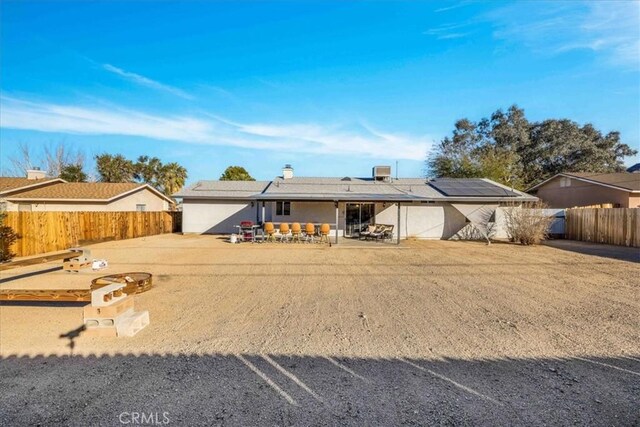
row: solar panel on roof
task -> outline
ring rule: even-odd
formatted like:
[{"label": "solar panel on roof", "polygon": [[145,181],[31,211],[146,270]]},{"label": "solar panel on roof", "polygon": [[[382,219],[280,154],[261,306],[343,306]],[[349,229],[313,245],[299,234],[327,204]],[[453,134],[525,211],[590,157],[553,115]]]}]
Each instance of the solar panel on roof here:
[{"label": "solar panel on roof", "polygon": [[429,185],[446,196],[457,197],[517,197],[516,193],[486,181],[479,179],[448,179],[437,179],[429,182]]}]

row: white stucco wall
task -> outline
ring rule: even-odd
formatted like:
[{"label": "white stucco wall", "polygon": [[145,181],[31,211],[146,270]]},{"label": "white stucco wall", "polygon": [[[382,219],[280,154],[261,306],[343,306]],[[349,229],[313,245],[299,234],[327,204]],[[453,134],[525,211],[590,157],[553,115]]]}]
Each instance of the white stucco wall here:
[{"label": "white stucco wall", "polygon": [[[250,207],[250,202],[240,201],[225,201],[185,200],[183,206],[183,231],[189,233],[198,233],[229,234],[237,231],[233,226],[245,220],[252,221],[270,221],[278,223],[285,222],[289,223],[298,222],[303,224],[307,222],[320,223],[327,223],[331,225],[331,235],[335,237],[335,202],[291,202],[291,216],[277,215],[275,202],[265,202],[265,215],[263,220],[262,213],[262,203]],[[447,202],[440,203],[418,203],[401,205],[401,238],[434,239],[453,239],[463,229],[470,226],[465,217],[456,209]],[[394,225],[394,237],[398,232],[397,220],[398,216],[397,204],[375,203],[376,223]],[[346,203],[340,201],[339,207],[338,235],[343,237],[345,228]],[[495,237],[502,238],[507,236],[503,228],[504,216],[499,207],[495,217],[497,225]]]},{"label": "white stucco wall", "polygon": [[30,205],[33,212],[42,211],[62,211],[66,212],[73,211],[137,211],[136,204],[142,204],[146,205],[146,211],[165,211],[169,209],[169,202],[149,190],[145,188],[108,203],[72,202],[46,202],[30,201],[26,200],[18,202],[7,202],[7,211],[19,211],[19,205]]},{"label": "white stucco wall", "polygon": [[183,216],[182,229],[184,233],[229,234],[236,232],[234,225],[239,225],[241,221],[256,221],[256,207],[251,207],[250,202],[238,200],[234,201],[225,201],[195,200],[185,199],[183,202]]}]

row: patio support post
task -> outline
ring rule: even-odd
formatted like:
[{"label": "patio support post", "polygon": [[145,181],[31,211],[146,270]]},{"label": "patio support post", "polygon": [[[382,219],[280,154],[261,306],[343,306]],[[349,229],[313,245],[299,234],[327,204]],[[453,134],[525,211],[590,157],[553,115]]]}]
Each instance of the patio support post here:
[{"label": "patio support post", "polygon": [[337,245],[338,241],[338,232],[339,212],[339,202],[336,201],[335,204],[335,242]]},{"label": "patio support post", "polygon": [[401,222],[400,224],[401,218],[401,205],[399,201],[397,204],[397,240],[396,244],[400,245],[401,226]]},{"label": "patio support post", "polygon": [[265,203],[263,200],[262,205],[262,213],[261,222],[264,223],[265,221],[266,210],[265,207]]}]

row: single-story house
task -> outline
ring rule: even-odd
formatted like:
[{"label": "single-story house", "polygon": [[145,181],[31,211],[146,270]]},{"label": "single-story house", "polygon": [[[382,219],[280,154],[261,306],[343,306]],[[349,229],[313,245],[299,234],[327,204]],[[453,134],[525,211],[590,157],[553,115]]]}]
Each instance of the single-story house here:
[{"label": "single-story house", "polygon": [[[394,226],[394,239],[407,238],[444,239],[462,237],[472,224],[481,226],[485,223],[500,224],[499,206],[538,200],[532,196],[486,179],[392,179],[390,166],[374,167],[371,178],[339,177],[294,177],[292,168],[288,164],[280,176],[271,181],[200,181],[176,193],[174,197],[183,199],[183,233],[231,234],[241,221],[268,222],[328,223],[332,226],[331,235],[335,237],[352,237],[366,224],[386,224]],[[505,237],[504,230],[495,230],[497,237]]]},{"label": "single-story house", "polygon": [[7,211],[166,211],[174,204],[173,200],[147,184],[133,183],[105,183],[97,182],[85,183],[67,182],[58,178],[49,179],[44,177],[44,172],[38,171],[29,171],[26,178],[0,177],[0,207]]},{"label": "single-story house", "polygon": [[527,192],[536,196],[549,205],[550,208],[566,208],[607,204],[611,204],[615,207],[630,208],[640,207],[640,174],[627,172],[611,173],[575,173],[560,173],[528,189]]}]

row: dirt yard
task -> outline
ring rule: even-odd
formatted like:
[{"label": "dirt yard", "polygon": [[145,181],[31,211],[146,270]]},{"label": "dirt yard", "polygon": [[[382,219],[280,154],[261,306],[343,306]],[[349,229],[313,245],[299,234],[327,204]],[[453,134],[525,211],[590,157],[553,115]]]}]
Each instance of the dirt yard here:
[{"label": "dirt yard", "polygon": [[94,257],[109,260],[108,270],[73,274],[55,271],[42,275],[29,275],[33,267],[3,273],[1,288],[87,288],[93,277],[116,272],[148,271],[154,275],[154,289],[135,297],[136,309],[150,311],[151,324],[133,338],[78,337],[72,355],[68,340],[58,337],[82,324],[82,304],[0,304],[0,424],[116,425],[150,423],[180,425],[595,425],[640,425],[640,264],[607,256],[607,250],[579,251],[576,246],[540,247],[442,241],[406,242],[398,248],[373,243],[367,247],[261,244],[231,245],[214,236],[165,235],[91,246]]}]

